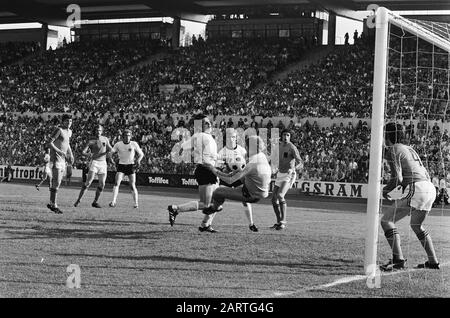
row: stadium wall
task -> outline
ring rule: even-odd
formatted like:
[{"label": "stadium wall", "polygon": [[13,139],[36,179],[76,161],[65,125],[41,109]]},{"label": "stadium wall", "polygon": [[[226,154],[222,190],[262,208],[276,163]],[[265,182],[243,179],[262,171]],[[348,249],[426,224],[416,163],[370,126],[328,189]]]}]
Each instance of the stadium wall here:
[{"label": "stadium wall", "polygon": [[0,42],[42,42],[43,37],[45,36],[44,32],[42,28],[31,28],[29,29],[16,29],[0,30]]}]

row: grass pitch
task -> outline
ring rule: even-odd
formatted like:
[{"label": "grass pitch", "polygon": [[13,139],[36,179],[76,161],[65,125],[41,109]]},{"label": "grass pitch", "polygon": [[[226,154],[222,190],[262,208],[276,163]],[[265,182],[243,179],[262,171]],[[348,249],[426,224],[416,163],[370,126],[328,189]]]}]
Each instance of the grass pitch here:
[{"label": "grass pitch", "polygon": [[[141,297],[164,298],[285,298],[333,297],[342,298],[365,297],[450,297],[450,212],[435,208],[425,222],[432,235],[442,266],[442,270],[413,270],[413,266],[426,260],[425,253],[408,225],[409,218],[402,220],[399,227],[410,270],[382,275],[380,288],[368,288],[363,273],[365,215],[365,204],[318,198],[288,199],[288,228],[283,231],[269,230],[275,219],[269,200],[254,205],[254,220],[260,231],[256,233],[250,231],[240,202],[226,202],[223,211],[216,215],[213,224],[219,233],[199,233],[198,228],[203,216],[201,212],[185,213],[178,216],[173,228],[168,223],[167,205],[180,203],[197,198],[196,191],[182,191],[170,189],[140,189],[140,208],[134,210],[131,195],[126,185],[122,185],[116,208],[107,207],[112,195],[110,188],[106,189],[99,201],[103,208],[97,209],[90,207],[94,194],[94,185],[85,195],[79,207],[72,207],[80,188],[62,187],[58,195],[59,206],[65,213],[61,215],[52,214],[46,207],[49,194],[44,186],[39,192],[31,184],[0,184],[0,297]],[[71,263],[80,266],[81,289],[69,288],[65,284],[70,274],[66,270]],[[379,257],[381,263],[390,258],[390,249],[380,231]]]}]

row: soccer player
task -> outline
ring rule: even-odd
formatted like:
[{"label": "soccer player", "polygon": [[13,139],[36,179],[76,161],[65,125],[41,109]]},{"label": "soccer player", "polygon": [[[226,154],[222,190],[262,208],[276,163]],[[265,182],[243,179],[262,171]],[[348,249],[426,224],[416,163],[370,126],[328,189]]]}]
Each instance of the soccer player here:
[{"label": "soccer player", "polygon": [[66,169],[66,159],[70,165],[74,163],[74,157],[70,145],[70,139],[72,135],[72,131],[70,128],[72,124],[72,117],[69,113],[62,116],[62,124],[51,135],[47,145],[50,149],[50,165],[52,173],[52,179],[50,189],[50,201],[47,207],[55,213],[60,214],[64,213],[57,207],[57,194]]},{"label": "soccer player", "polygon": [[[216,142],[211,134],[212,126],[208,117],[202,114],[194,115],[194,124],[201,120],[201,131],[195,132],[192,137],[182,144],[183,151],[191,150],[194,157],[194,162],[197,163],[194,173],[198,186],[199,200],[191,201],[178,205],[169,205],[168,208],[170,225],[173,226],[177,215],[181,213],[197,211],[209,206],[214,190],[218,187],[219,181],[216,175],[218,170],[215,168],[217,157],[217,146]],[[199,228],[200,232],[216,233],[217,231],[212,228],[211,224],[215,214],[205,215]]]},{"label": "soccer player", "polygon": [[11,182],[11,181],[13,177],[13,170],[11,165],[11,161],[10,161],[8,162],[7,163],[7,167],[5,169],[5,175],[0,181],[1,182]]},{"label": "soccer player", "polygon": [[379,267],[384,271],[391,271],[405,268],[406,259],[404,259],[401,247],[400,235],[396,227],[395,223],[407,216],[411,215],[410,225],[426,252],[428,259],[424,264],[419,264],[416,268],[425,268],[438,269],[440,268],[431,237],[427,230],[423,226],[423,222],[431,209],[436,196],[436,190],[430,179],[428,172],[416,151],[411,147],[401,143],[403,136],[402,125],[393,123],[387,123],[385,129],[385,157],[391,169],[391,178],[383,189],[383,197],[388,200],[391,200],[389,193],[399,185],[402,185],[403,192],[409,186],[409,191],[407,195],[400,199],[396,200],[395,204],[385,211],[381,219],[381,226],[384,232],[386,238],[392,250],[393,258],[390,262]]},{"label": "soccer player", "polygon": [[94,132],[96,138],[90,140],[82,151],[82,154],[86,157],[91,156],[91,161],[89,165],[89,170],[86,182],[82,186],[78,198],[74,204],[75,208],[78,206],[85,192],[90,186],[94,179],[97,173],[98,179],[98,187],[97,187],[94,200],[91,206],[95,208],[102,208],[98,203],[99,197],[104,189],[107,176],[107,166],[106,155],[113,149],[107,137],[103,136],[103,125],[97,125]]},{"label": "soccer player", "polygon": [[232,184],[238,180],[243,180],[243,187],[236,188],[220,187],[215,190],[212,197],[212,204],[202,210],[204,214],[209,215],[222,210],[222,205],[226,199],[249,203],[257,203],[260,199],[268,197],[272,171],[265,154],[264,155],[265,146],[263,141],[260,136],[253,135],[246,138],[246,149],[249,154],[249,160],[247,165],[242,171],[229,174],[218,171],[218,176],[228,184]]},{"label": "soccer player", "polygon": [[[135,184],[136,178],[136,172],[140,167],[141,161],[144,156],[144,154],[137,142],[131,140],[132,133],[130,129],[125,129],[122,134],[122,141],[116,142],[110,153],[118,153],[119,160],[115,177],[115,183],[113,187],[113,198],[109,205],[111,207],[115,208],[120,185],[124,176],[128,176],[134,202],[134,208],[138,209],[138,192]],[[135,157],[137,153],[137,159]]]},{"label": "soccer player", "polygon": [[289,129],[284,129],[281,134],[281,142],[279,145],[279,158],[278,167],[276,171],[277,175],[272,195],[272,203],[277,222],[270,229],[282,230],[285,229],[287,221],[287,206],[285,198],[286,193],[293,185],[296,179],[296,171],[301,169],[303,165],[299,152],[296,146],[290,141],[291,137],[291,133]]},{"label": "soccer player", "polygon": [[51,181],[52,177],[50,165],[50,150],[48,147],[45,151],[45,153],[43,159],[43,163],[44,163],[42,167],[43,169],[43,175],[40,182],[37,184],[35,186],[38,191],[40,190],[40,186],[48,179],[49,179],[49,189],[51,186]]},{"label": "soccer player", "polygon": [[[221,171],[231,171],[229,165],[236,161],[234,160],[239,157],[246,158],[247,150],[246,152],[245,148],[237,144],[237,131],[233,128],[226,128],[226,146],[221,149],[218,154],[218,166]],[[254,225],[252,212],[252,208],[251,203],[243,202],[244,210],[246,216],[249,223],[249,227],[251,231],[257,232],[258,228]],[[221,179],[220,181],[220,185],[224,185],[230,187],[238,187],[243,184],[241,180],[238,180],[232,184],[227,183]]]}]

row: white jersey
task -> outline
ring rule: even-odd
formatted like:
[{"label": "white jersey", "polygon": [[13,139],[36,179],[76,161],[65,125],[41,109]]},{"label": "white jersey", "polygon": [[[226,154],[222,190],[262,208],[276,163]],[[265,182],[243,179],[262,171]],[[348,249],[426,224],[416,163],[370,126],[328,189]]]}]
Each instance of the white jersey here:
[{"label": "white jersey", "polygon": [[242,147],[243,146],[237,145],[235,149],[230,149],[226,147],[223,148],[219,151],[218,156],[217,165],[220,166],[227,163],[231,163],[235,162],[235,158],[239,156],[244,158],[245,159],[247,151]]},{"label": "white jersey", "polygon": [[243,171],[245,175],[244,178],[244,184],[248,191],[251,196],[257,198],[265,198],[268,196],[271,179],[272,170],[265,155],[262,153],[258,153],[250,158],[248,163]]},{"label": "white jersey", "polygon": [[117,152],[119,157],[119,164],[123,164],[126,165],[130,164],[134,164],[134,159],[136,152],[142,156],[143,156],[143,153],[141,149],[138,144],[134,141],[130,141],[128,144],[124,144],[123,141],[118,141],[114,146],[112,150],[112,152]]},{"label": "white jersey", "polygon": [[201,132],[199,133],[195,133],[192,137],[182,144],[182,148],[184,151],[188,150],[193,149],[193,153],[194,163],[201,164],[209,164],[215,166],[217,158],[217,145],[214,139],[211,134]]}]

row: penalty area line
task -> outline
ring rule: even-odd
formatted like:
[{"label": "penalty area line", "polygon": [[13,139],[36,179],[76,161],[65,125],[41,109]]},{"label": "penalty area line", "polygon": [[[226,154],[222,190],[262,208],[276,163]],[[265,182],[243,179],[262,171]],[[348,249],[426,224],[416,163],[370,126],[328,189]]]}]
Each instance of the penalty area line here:
[{"label": "penalty area line", "polygon": [[[330,283],[313,286],[300,289],[292,291],[280,292],[275,291],[271,295],[267,296],[263,296],[262,298],[279,297],[284,297],[316,290],[321,290],[333,287],[340,285],[347,284],[356,281],[367,280],[368,276],[366,275],[355,275],[353,276],[345,277],[336,280]],[[423,269],[412,268],[404,270],[392,272],[381,272],[381,278],[384,276],[393,276],[399,274],[404,274],[419,271],[423,271]],[[440,265],[442,271],[442,267],[449,266],[450,262],[445,262]]]}]

